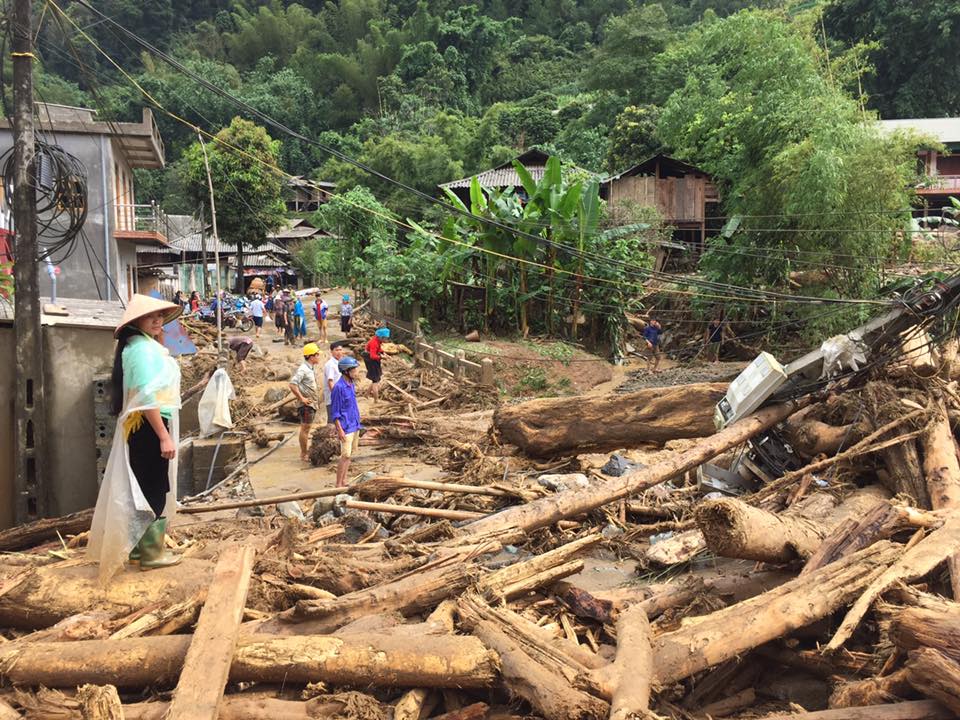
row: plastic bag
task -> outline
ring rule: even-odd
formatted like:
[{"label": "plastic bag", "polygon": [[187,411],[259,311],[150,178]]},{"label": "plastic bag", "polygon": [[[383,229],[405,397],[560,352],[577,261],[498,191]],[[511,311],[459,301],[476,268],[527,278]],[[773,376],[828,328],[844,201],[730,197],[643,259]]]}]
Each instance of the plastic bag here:
[{"label": "plastic bag", "polygon": [[235,397],[234,387],[225,369],[219,368],[214,373],[207,385],[198,404],[198,417],[201,437],[206,437],[232,428],[233,424],[230,412],[229,401]]},{"label": "plastic bag", "polygon": [[853,333],[831,337],[822,343],[821,348],[823,355],[823,370],[820,378],[832,378],[847,369],[857,371],[866,362],[865,347],[860,337]]},{"label": "plastic bag", "polygon": [[[130,465],[129,448],[124,433],[125,420],[133,413],[166,406],[175,408],[169,423],[169,431],[174,444],[179,448],[179,419],[180,373],[178,365],[165,348],[161,348],[166,355],[161,364],[161,372],[148,393],[139,392],[129,397],[117,421],[112,445],[98,497],[88,541],[87,555],[99,563],[99,582],[104,585],[125,565],[130,552],[156,518],[139,485]],[[168,474],[170,489],[166,497],[164,516],[171,521],[176,512],[178,456],[169,461]]]}]

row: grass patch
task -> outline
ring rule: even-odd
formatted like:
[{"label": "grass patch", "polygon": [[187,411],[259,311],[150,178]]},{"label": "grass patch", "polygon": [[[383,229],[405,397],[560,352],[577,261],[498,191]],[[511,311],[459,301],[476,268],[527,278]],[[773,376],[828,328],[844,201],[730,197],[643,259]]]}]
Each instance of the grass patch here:
[{"label": "grass patch", "polygon": [[544,357],[556,361],[561,362],[566,365],[573,359],[576,349],[574,346],[562,341],[553,341],[544,344],[532,342],[528,340],[523,340],[519,343],[524,347],[531,350]]}]

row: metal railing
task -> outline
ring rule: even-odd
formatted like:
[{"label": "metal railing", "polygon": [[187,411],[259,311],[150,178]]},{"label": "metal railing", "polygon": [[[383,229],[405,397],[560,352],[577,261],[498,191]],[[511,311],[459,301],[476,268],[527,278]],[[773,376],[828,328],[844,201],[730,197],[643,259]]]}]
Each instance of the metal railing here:
[{"label": "metal railing", "polygon": [[922,190],[939,190],[960,191],[960,175],[936,175],[925,178],[923,184],[917,189]]},{"label": "metal railing", "polygon": [[116,204],[116,231],[124,231],[153,232],[168,237],[169,233],[169,222],[166,214],[154,201],[149,204]]}]

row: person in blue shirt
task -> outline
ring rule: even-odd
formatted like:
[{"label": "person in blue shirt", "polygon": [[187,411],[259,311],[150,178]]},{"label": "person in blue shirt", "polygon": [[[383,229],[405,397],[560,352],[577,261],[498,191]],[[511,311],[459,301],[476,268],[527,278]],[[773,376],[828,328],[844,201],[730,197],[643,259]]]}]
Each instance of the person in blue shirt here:
[{"label": "person in blue shirt", "polygon": [[331,394],[330,418],[336,429],[340,442],[341,451],[336,473],[336,487],[345,487],[352,456],[359,444],[359,435],[362,428],[356,394],[356,384],[358,373],[358,361],[350,355],[342,358],[337,365],[342,377],[334,384]]},{"label": "person in blue shirt", "polygon": [[293,308],[294,322],[294,333],[295,337],[306,337],[306,323],[304,306],[300,297],[296,297]]},{"label": "person in blue shirt", "polygon": [[643,332],[643,335],[649,355],[648,364],[648,370],[656,372],[660,363],[662,342],[662,326],[653,314],[651,314],[647,325]]}]

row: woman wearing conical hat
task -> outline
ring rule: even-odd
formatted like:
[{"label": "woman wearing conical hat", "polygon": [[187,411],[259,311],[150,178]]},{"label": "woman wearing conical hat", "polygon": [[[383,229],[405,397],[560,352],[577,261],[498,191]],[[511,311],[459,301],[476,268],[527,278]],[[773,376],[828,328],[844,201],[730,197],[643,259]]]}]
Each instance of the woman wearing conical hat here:
[{"label": "woman wearing conical hat", "polygon": [[88,545],[88,554],[100,563],[100,580],[105,582],[128,561],[139,562],[141,571],[176,564],[180,558],[167,552],[164,545],[166,524],[176,509],[177,448],[179,435],[180,373],[178,365],[161,342],[162,327],[180,315],[182,308],[172,303],[135,293],[114,333],[117,340],[112,375],[112,411],[117,417],[116,431],[99,493]]}]

